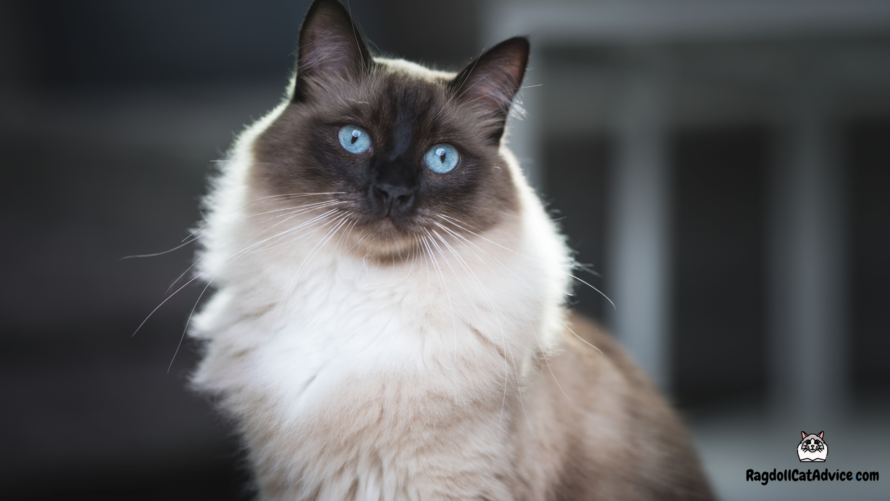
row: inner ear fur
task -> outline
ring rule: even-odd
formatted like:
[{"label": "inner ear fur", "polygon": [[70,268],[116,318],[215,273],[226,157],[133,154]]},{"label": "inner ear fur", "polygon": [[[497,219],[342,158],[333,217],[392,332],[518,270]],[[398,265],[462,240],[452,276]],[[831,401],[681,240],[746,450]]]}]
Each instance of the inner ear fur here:
[{"label": "inner ear fur", "polygon": [[299,102],[309,99],[309,81],[327,78],[340,78],[352,81],[369,71],[373,64],[373,60],[364,38],[346,8],[338,0],[315,0],[309,9],[300,29],[297,65],[293,100]]}]

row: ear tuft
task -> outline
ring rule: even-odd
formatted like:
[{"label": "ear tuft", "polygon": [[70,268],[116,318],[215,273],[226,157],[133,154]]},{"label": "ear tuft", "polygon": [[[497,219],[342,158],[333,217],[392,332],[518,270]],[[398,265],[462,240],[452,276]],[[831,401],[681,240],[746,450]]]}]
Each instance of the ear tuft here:
[{"label": "ear tuft", "polygon": [[296,80],[293,101],[305,101],[308,96],[308,81],[332,77],[346,79],[353,79],[370,69],[373,61],[364,39],[346,8],[338,0],[315,0],[308,10],[300,30]]}]

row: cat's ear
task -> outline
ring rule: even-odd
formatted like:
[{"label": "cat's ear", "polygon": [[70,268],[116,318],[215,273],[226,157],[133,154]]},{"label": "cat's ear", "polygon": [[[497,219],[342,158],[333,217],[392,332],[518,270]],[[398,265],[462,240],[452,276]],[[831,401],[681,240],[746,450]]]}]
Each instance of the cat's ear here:
[{"label": "cat's ear", "polygon": [[824,431],[823,431],[819,433],[820,440],[822,438],[823,438]]},{"label": "cat's ear", "polygon": [[357,77],[371,68],[373,60],[362,36],[345,7],[338,0],[315,0],[309,9],[300,29],[297,68],[293,97],[293,101],[303,101],[308,98],[310,81],[333,77],[349,80]]},{"label": "cat's ear", "polygon": [[494,142],[498,142],[503,134],[504,127],[510,107],[524,77],[529,55],[529,40],[525,37],[515,37],[500,43],[487,51],[466,66],[449,84],[450,90],[466,103],[471,104],[492,115],[495,120],[495,126],[490,137]]},{"label": "cat's ear", "polygon": [[807,434],[803,431],[801,432],[802,436],[802,440],[804,438],[806,438]]}]

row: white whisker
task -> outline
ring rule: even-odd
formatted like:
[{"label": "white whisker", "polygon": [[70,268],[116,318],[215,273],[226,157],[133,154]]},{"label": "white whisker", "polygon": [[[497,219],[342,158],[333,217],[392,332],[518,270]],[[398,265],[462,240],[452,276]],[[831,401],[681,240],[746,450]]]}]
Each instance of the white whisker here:
[{"label": "white whisker", "polygon": [[[434,263],[436,271],[446,295],[452,320],[452,334],[454,346],[454,353],[457,353],[457,325],[450,293],[448,289],[444,275],[432,250],[430,243],[431,238],[422,237],[425,245],[429,251],[428,253],[432,262]],[[452,361],[451,368],[452,373],[456,375],[456,371]]]},{"label": "white whisker", "polygon": [[[246,252],[270,240],[298,229],[309,223],[335,211],[334,209],[324,214],[302,224],[273,236],[260,241],[242,249],[231,256],[224,261],[224,266],[230,264],[230,260],[235,259],[241,256]],[[171,294],[170,294],[156,307],[150,312],[148,316],[144,319],[133,333],[132,336],[135,336],[142,327],[160,307],[184,288],[199,278],[204,277],[203,272],[196,275]],[[213,278],[208,282],[208,286],[213,282]],[[193,268],[197,262],[188,268]],[[205,292],[207,287],[204,288]]]},{"label": "white whisker", "polygon": [[[485,286],[478,277],[460,256],[452,246],[448,243],[446,239],[433,230],[433,232],[452,253],[468,273],[475,279],[480,290],[485,294],[489,307],[494,314],[502,338],[505,367],[505,378],[504,397],[502,403],[501,415],[498,426],[500,427],[506,401],[506,391],[509,378],[509,363],[507,359],[507,354],[509,353],[513,362],[514,374],[516,375],[517,391],[520,395],[520,402],[525,412],[524,405],[521,399],[521,395],[518,384],[520,378],[518,372],[515,362],[515,358],[507,343],[506,334],[503,328],[498,310],[495,306]],[[462,282],[458,280],[462,287]]]},{"label": "white whisker", "polygon": [[[290,232],[305,226],[308,222],[296,226],[296,227],[284,231],[272,237],[267,238],[244,249],[233,255],[234,259],[225,264],[216,275],[208,281],[192,308],[180,339],[167,370],[169,372],[176,357],[186,334],[192,318],[201,299],[210,286],[225,268],[227,266],[241,257],[248,254],[249,252],[244,253],[268,241],[279,237]],[[204,274],[199,274],[189,282],[190,282]],[[335,209],[328,212],[330,213],[336,211]]]},{"label": "white whisker", "polygon": [[[200,238],[200,232],[210,224],[209,222],[192,231],[182,240],[180,245],[164,251],[155,253],[132,255],[124,256],[118,260],[124,260],[140,258],[156,257],[170,253],[182,248],[196,241]],[[264,199],[282,197],[315,196],[341,194],[345,192],[328,192],[326,193],[319,193],[296,195],[273,195],[265,197],[260,197],[250,202],[221,215],[223,216],[238,211]],[[251,218],[270,213],[289,210],[293,208],[283,208],[251,215],[246,217]],[[298,208],[308,207],[336,201],[329,201],[299,206]],[[219,224],[228,224],[246,219],[242,218],[233,221],[225,222]]]},{"label": "white whisker", "polygon": [[600,350],[600,349],[588,342],[582,338],[576,333],[564,322],[563,321],[563,325],[577,338],[584,343],[593,348],[602,354],[604,353]]},{"label": "white whisker", "polygon": [[[306,212],[320,208],[322,207],[315,207],[305,210],[301,207],[297,207],[294,212],[284,214],[290,216],[269,227],[269,229],[284,223]],[[165,293],[166,293],[192,269],[203,261],[204,257],[202,256],[193,263],[170,285]],[[219,242],[222,243],[228,240],[228,239]]]},{"label": "white whisker", "polygon": [[[441,214],[436,215],[440,217],[464,231],[487,242],[491,243],[520,257],[531,260],[531,258],[515,251],[498,243],[484,237],[458,224],[454,218]],[[602,291],[571,273],[563,272],[569,277],[589,287],[595,291],[608,301],[613,308],[617,310],[615,303]]]}]

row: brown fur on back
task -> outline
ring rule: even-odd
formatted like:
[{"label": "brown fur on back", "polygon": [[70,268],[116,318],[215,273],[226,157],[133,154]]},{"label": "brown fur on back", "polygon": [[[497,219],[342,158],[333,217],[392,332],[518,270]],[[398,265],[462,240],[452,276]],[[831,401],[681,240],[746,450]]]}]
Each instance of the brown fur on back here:
[{"label": "brown fur on back", "polygon": [[[541,371],[522,397],[529,422],[522,418],[515,422],[518,480],[517,499],[579,500],[586,499],[687,499],[692,500],[713,498],[687,433],[676,415],[647,378],[601,326],[575,313],[564,335],[563,349],[554,356],[540,358]],[[541,483],[520,479],[534,479],[538,475],[546,476]]]}]

